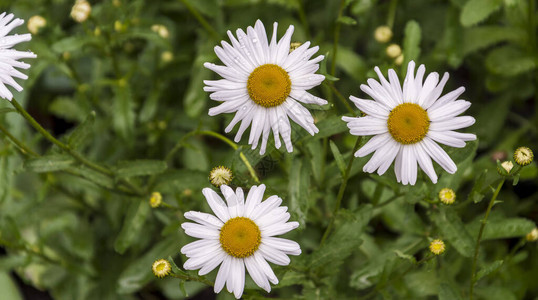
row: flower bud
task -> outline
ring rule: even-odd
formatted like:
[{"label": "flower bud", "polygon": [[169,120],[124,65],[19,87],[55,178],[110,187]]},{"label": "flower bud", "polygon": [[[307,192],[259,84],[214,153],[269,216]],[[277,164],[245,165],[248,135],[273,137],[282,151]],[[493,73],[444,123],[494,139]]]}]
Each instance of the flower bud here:
[{"label": "flower bud", "polygon": [[393,34],[391,29],[387,26],[381,26],[377,27],[374,33],[374,37],[377,42],[381,43],[385,43],[389,41],[392,37]]},{"label": "flower bud", "polygon": [[45,27],[47,23],[46,19],[39,15],[35,15],[30,18],[29,18],[28,22],[27,27],[30,33],[34,34],[34,35],[38,33],[41,28]]},{"label": "flower bud", "polygon": [[516,163],[521,166],[526,166],[530,164],[533,160],[533,153],[531,149],[527,147],[520,147],[516,149],[516,150],[513,157]]},{"label": "flower bud", "polygon": [[71,12],[71,16],[76,22],[81,23],[87,20],[91,12],[91,6],[89,2],[85,0],[77,0],[72,8]]},{"label": "flower bud", "polygon": [[228,185],[231,181],[233,177],[232,171],[228,168],[223,166],[220,166],[213,168],[210,172],[209,178],[211,183],[212,184],[216,187],[219,187],[224,184],[224,185]]},{"label": "flower bud", "polygon": [[455,202],[456,196],[455,192],[452,189],[448,188],[443,188],[439,193],[439,200],[443,203],[447,205],[453,204]]},{"label": "flower bud", "polygon": [[298,42],[294,42],[290,43],[290,48],[289,53],[290,53],[302,45],[302,43]]},{"label": "flower bud", "polygon": [[162,202],[162,195],[158,192],[153,192],[149,200],[150,205],[152,208],[156,208],[160,206]]},{"label": "flower bud", "polygon": [[156,261],[155,261],[152,266],[152,270],[154,275],[159,278],[162,278],[170,274],[171,270],[171,266],[170,262],[164,259],[160,259]]},{"label": "flower bud", "polygon": [[442,240],[438,239],[432,240],[429,246],[430,252],[436,255],[438,255],[442,254],[445,250],[445,244]]},{"label": "flower bud", "polygon": [[151,26],[151,30],[157,33],[161,38],[166,39],[169,37],[169,32],[166,26],[159,24],[155,24]]},{"label": "flower bud", "polygon": [[402,64],[404,60],[404,55],[402,54],[398,56],[394,61],[395,64],[399,66],[402,65]]},{"label": "flower bud", "polygon": [[500,175],[505,176],[510,176],[510,172],[512,169],[514,165],[513,164],[511,161],[505,161],[500,164],[500,167],[498,163],[498,165],[497,170]]},{"label": "flower bud", "polygon": [[164,51],[161,55],[161,59],[163,63],[167,63],[171,62],[174,58],[174,56],[172,52],[168,51]]},{"label": "flower bud", "polygon": [[391,58],[395,58],[399,57],[402,53],[401,48],[399,45],[395,44],[390,44],[386,49],[386,54]]},{"label": "flower bud", "polygon": [[533,242],[538,240],[538,228],[534,228],[533,230],[526,235],[526,240],[530,242]]}]

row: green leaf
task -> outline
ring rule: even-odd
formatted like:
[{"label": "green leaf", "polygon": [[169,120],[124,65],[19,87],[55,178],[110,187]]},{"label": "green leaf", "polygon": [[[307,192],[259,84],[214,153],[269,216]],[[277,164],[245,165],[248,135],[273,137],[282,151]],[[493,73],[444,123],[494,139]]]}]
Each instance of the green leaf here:
[{"label": "green leaf", "polygon": [[135,118],[135,106],[134,102],[133,95],[126,79],[120,79],[118,83],[113,86],[115,97],[113,103],[114,115],[113,113],[112,123],[115,130],[122,138],[127,139],[134,134]]},{"label": "green leaf", "polygon": [[294,157],[290,170],[290,177],[294,180],[290,180],[288,186],[289,203],[290,209],[296,219],[300,224],[300,226],[304,228],[306,221],[309,208],[309,196],[308,196],[310,184],[310,174],[308,166],[302,163],[300,159]]},{"label": "green leaf", "polygon": [[403,253],[402,251],[398,250],[394,250],[394,252],[398,257],[403,259],[406,260],[410,261],[411,263],[416,264],[416,262],[417,262],[415,257],[411,255]]},{"label": "green leaf", "polygon": [[103,174],[92,169],[90,169],[84,166],[78,167],[71,167],[67,168],[67,171],[82,177],[96,184],[105,188],[112,189],[115,184],[114,179],[109,176]]},{"label": "green leaf", "polygon": [[169,193],[181,192],[186,189],[200,189],[207,186],[209,183],[208,176],[207,172],[205,172],[194,170],[182,169],[180,170],[170,170],[163,173],[158,176],[156,181],[157,183],[155,190],[164,193],[171,192]]},{"label": "green leaf", "polygon": [[466,27],[474,25],[484,20],[495,11],[499,9],[502,4],[502,0],[469,0],[464,6],[461,13],[460,18],[461,24]]},{"label": "green leaf", "polygon": [[502,260],[497,260],[492,263],[484,267],[479,271],[478,272],[476,276],[476,281],[480,280],[482,277],[486,276],[495,271],[502,266],[502,265],[504,261]]},{"label": "green leaf", "polygon": [[167,165],[165,161],[155,160],[133,160],[131,161],[121,161],[117,163],[116,169],[116,173],[117,177],[122,178],[137,176],[151,175],[158,174],[163,172],[167,169]]},{"label": "green leaf", "polygon": [[485,169],[480,175],[477,180],[476,180],[470,193],[468,197],[468,200],[472,201],[475,203],[479,203],[484,197],[487,192],[484,188],[485,181],[487,177],[487,169]]},{"label": "green leaf", "polygon": [[319,128],[319,133],[312,137],[309,135],[304,138],[308,139],[319,139],[332,136],[333,135],[344,132],[348,130],[346,123],[341,120],[341,116],[331,116],[322,120],[315,125]]},{"label": "green leaf", "polygon": [[356,20],[350,17],[346,16],[340,16],[337,20],[337,22],[347,25],[355,25],[357,24]]},{"label": "green leaf", "polygon": [[136,292],[144,286],[155,277],[152,273],[152,263],[156,260],[177,254],[178,240],[176,236],[171,237],[160,241],[142,255],[136,257],[136,259],[131,260],[127,266],[120,275],[117,282],[117,291],[121,294],[127,294]]},{"label": "green leaf", "polygon": [[430,217],[435,224],[442,235],[442,238],[446,239],[463,257],[470,257],[473,255],[474,247],[474,241],[472,237],[466,229],[460,218],[453,209],[448,208],[446,209],[442,209],[433,213]]},{"label": "green leaf", "polygon": [[463,300],[461,294],[456,291],[452,286],[446,283],[441,283],[439,288],[439,300]]},{"label": "green leaf", "polygon": [[343,158],[338,148],[335,143],[331,140],[330,141],[330,147],[333,155],[335,159],[337,165],[341,172],[342,175],[342,177],[345,172],[346,166]]},{"label": "green leaf", "polygon": [[509,45],[497,48],[491,51],[486,58],[485,64],[491,72],[497,74],[508,77],[515,76],[532,70],[536,68],[536,60],[532,55],[512,46]]},{"label": "green leaf", "polygon": [[372,205],[364,205],[356,212],[352,213],[345,210],[341,210],[340,214],[337,218],[338,223],[328,239],[325,242],[322,246],[312,253],[309,266],[310,269],[324,268],[328,265],[334,267],[344,262],[344,259],[348,257],[363,242],[360,238],[365,228],[372,216]]},{"label": "green leaf", "polygon": [[286,272],[279,281],[278,285],[274,287],[275,289],[293,285],[304,285],[309,281],[305,274],[297,272],[291,270],[287,272]]},{"label": "green leaf", "polygon": [[[419,57],[421,52],[420,48],[421,36],[421,29],[419,24],[416,21],[412,20],[407,22],[404,32],[403,51],[404,59],[403,66],[407,66],[412,59],[416,61]],[[405,75],[407,71],[407,67],[402,68],[402,75]]]},{"label": "green leaf", "polygon": [[77,150],[81,148],[81,146],[89,142],[88,137],[93,131],[93,126],[95,119],[95,115],[96,117],[95,111],[91,111],[88,115],[84,121],[69,135],[68,140],[68,145],[72,147],[73,149]]},{"label": "green leaf", "polygon": [[55,171],[64,170],[68,168],[75,162],[73,158],[69,155],[57,154],[50,154],[52,155],[41,156],[43,157],[29,159],[25,161],[24,165],[26,169],[30,171],[39,173],[46,172],[51,172]]},{"label": "green leaf", "polygon": [[127,209],[127,213],[121,230],[119,234],[114,243],[114,250],[120,254],[123,254],[134,242],[138,240],[140,234],[151,209],[147,201],[141,201],[138,199],[132,199],[132,201]]},{"label": "green leaf", "polygon": [[82,122],[88,114],[88,112],[84,110],[82,106],[78,104],[74,99],[66,97],[57,97],[49,106],[49,111],[55,115],[64,119],[68,121],[77,122]]},{"label": "green leaf", "polygon": [[522,237],[529,233],[532,229],[536,227],[535,223],[529,219],[521,218],[507,218],[509,219],[492,220],[490,219],[484,229],[483,240]]},{"label": "green leaf", "polygon": [[525,31],[515,27],[497,26],[482,26],[470,28],[464,31],[463,42],[463,55],[467,55],[477,51],[494,45],[504,41],[510,41],[525,40]]},{"label": "green leaf", "polygon": [[18,289],[16,284],[9,274],[10,273],[4,272],[0,272],[0,291],[2,291],[2,298],[4,299],[17,300],[21,300],[23,299]]},{"label": "green leaf", "polygon": [[3,114],[11,112],[17,112],[17,110],[12,108],[0,108],[0,114]]},{"label": "green leaf", "polygon": [[[358,82],[362,82],[366,79],[365,75],[367,71],[367,67],[366,63],[362,57],[357,54],[354,50],[339,45],[336,60],[336,65],[341,69],[349,76],[351,76],[354,80]],[[320,133],[322,132],[320,129]]]}]

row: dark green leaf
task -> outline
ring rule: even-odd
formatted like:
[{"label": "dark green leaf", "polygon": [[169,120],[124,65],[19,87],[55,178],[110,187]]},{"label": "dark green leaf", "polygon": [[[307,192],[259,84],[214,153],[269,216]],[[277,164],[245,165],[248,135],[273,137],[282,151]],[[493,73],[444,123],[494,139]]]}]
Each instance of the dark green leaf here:
[{"label": "dark green leaf", "polygon": [[41,156],[43,157],[29,159],[25,161],[24,165],[27,170],[40,173],[45,172],[51,172],[55,171],[64,170],[70,167],[75,162],[73,158],[69,155],[57,154],[50,154],[52,155]]},{"label": "dark green leaf", "polygon": [[470,193],[468,197],[468,199],[476,203],[480,202],[484,197],[487,190],[484,190],[484,186],[487,175],[487,169],[485,169],[476,180]]},{"label": "dark green leaf", "polygon": [[158,160],[135,160],[131,161],[122,161],[117,163],[116,170],[116,174],[119,178],[123,178],[135,176],[140,176],[158,174],[164,172],[167,168],[166,162]]},{"label": "dark green leaf", "polygon": [[93,110],[80,125],[76,127],[76,129],[69,135],[68,140],[68,145],[72,147],[72,148],[76,150],[80,148],[84,144],[89,142],[88,137],[92,132],[96,114]]},{"label": "dark green leaf", "polygon": [[439,300],[463,300],[463,299],[460,293],[450,285],[446,283],[441,283],[440,285],[439,296]]},{"label": "dark green leaf", "polygon": [[134,131],[135,121],[135,106],[132,92],[130,88],[126,79],[122,79],[114,86],[115,98],[113,104],[114,113],[113,116],[112,123],[117,133],[122,137],[126,139],[132,135]]},{"label": "dark green leaf", "polygon": [[127,213],[125,218],[123,224],[122,228],[119,234],[114,243],[114,248],[117,253],[122,254],[137,240],[151,209],[147,201],[141,201],[138,199],[132,199],[132,201],[127,209]]},{"label": "dark green leaf", "polygon": [[357,24],[356,20],[350,17],[346,16],[340,16],[337,20],[337,22],[347,25],[355,25]]},{"label": "dark green leaf", "polygon": [[467,55],[471,53],[491,46],[504,41],[512,41],[523,40],[525,37],[525,32],[517,28],[502,26],[481,26],[467,29],[464,33],[463,42],[463,55]]},{"label": "dark green leaf", "polygon": [[495,11],[499,9],[502,4],[502,0],[469,0],[464,6],[461,13],[460,20],[463,26],[468,27],[477,24],[485,19]]},{"label": "dark green leaf", "polygon": [[330,145],[331,151],[335,159],[337,165],[341,172],[342,175],[342,177],[345,172],[346,166],[343,157],[335,143],[331,140],[330,141]]},{"label": "dark green leaf", "polygon": [[352,77],[355,81],[359,82],[363,82],[365,79],[365,75],[367,70],[367,66],[363,58],[354,51],[345,47],[341,46],[338,47],[338,51],[336,59],[336,65],[344,71],[347,75]]},{"label": "dark green leaf", "polygon": [[290,177],[295,179],[289,181],[288,189],[290,212],[292,212],[297,221],[299,222],[301,227],[304,227],[306,222],[309,206],[309,199],[308,195],[310,183],[310,173],[307,165],[303,165],[302,161],[296,158],[292,162],[290,170]]},{"label": "dark green leaf", "polygon": [[[522,237],[529,233],[532,229],[536,227],[535,223],[533,221],[523,218],[507,218],[509,219],[492,220],[490,219],[486,225],[483,235],[483,240],[509,238]],[[476,224],[472,227],[476,229]]]},{"label": "dark green leaf", "polygon": [[[421,39],[421,29],[419,24],[416,21],[412,20],[407,22],[404,32],[403,51],[404,59],[403,66],[407,66],[410,60],[415,60],[415,61],[419,58],[421,51],[420,47]],[[402,70],[402,75],[406,75],[405,74],[407,67],[403,67]]]},{"label": "dark green leaf", "polygon": [[66,169],[71,173],[77,175],[86,179],[96,184],[109,189],[113,188],[115,184],[113,179],[109,176],[103,174],[92,169],[90,169],[84,166],[78,167],[70,167]]},{"label": "dark green leaf", "polygon": [[449,209],[442,209],[432,214],[430,219],[434,222],[441,234],[441,238],[446,239],[463,257],[471,257],[474,250],[474,241],[472,237],[466,229],[460,218],[453,209],[447,208]]},{"label": "dark green leaf", "polygon": [[[183,100],[185,111],[190,118],[197,118],[205,108],[209,98],[208,94],[203,89],[204,84],[202,80],[211,79],[212,75],[211,74],[212,72],[204,67],[203,64],[214,59],[212,55],[207,55],[201,54],[193,61],[193,67],[191,71],[190,81]],[[210,101],[212,107],[220,102]]]},{"label": "dark green leaf", "polygon": [[532,70],[536,68],[536,60],[532,55],[512,46],[508,45],[503,47],[497,48],[491,51],[486,58],[486,65],[491,72],[497,74],[508,77],[518,75]]},{"label": "dark green leaf", "polygon": [[476,278],[477,281],[495,271],[502,266],[502,265],[504,261],[502,260],[497,260],[492,263],[487,265],[484,267],[477,273]]}]

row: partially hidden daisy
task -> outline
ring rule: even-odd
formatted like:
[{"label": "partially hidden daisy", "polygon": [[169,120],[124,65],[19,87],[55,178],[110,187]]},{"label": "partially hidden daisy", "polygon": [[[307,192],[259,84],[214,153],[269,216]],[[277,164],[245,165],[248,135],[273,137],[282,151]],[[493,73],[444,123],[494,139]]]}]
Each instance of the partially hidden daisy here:
[{"label": "partially hidden daisy", "polygon": [[240,187],[234,191],[225,184],[220,187],[226,203],[222,199],[216,192],[209,188],[205,188],[202,192],[215,215],[193,211],[186,212],[184,217],[197,223],[186,222],[181,225],[186,234],[201,239],[184,246],[180,251],[189,258],[184,264],[184,269],[193,270],[199,269],[199,275],[205,275],[220,265],[216,278],[214,288],[215,293],[219,293],[225,285],[228,291],[234,294],[235,298],[240,298],[243,292],[245,283],[245,268],[258,286],[270,293],[271,287],[269,283],[277,284],[278,280],[267,261],[279,265],[287,265],[291,262],[287,255],[299,255],[301,251],[299,244],[291,240],[275,237],[290,231],[298,227],[298,222],[287,222],[290,217],[286,206],[280,206],[282,199],[275,195],[269,197],[263,202],[262,198],[266,187],[262,184],[251,188],[245,200],[243,191]]},{"label": "partially hidden daisy", "polygon": [[19,26],[24,24],[24,20],[18,18],[14,19],[14,15],[3,12],[0,16],[0,97],[5,99],[12,100],[13,95],[5,85],[9,85],[18,91],[22,91],[23,89],[13,78],[27,79],[29,77],[14,68],[27,69],[31,66],[26,63],[18,61],[19,59],[26,58],[36,58],[35,54],[29,51],[18,51],[10,48],[19,43],[31,40],[31,34],[28,33],[19,35],[18,34],[8,35],[10,31]]},{"label": "partially hidden daisy", "polygon": [[294,28],[292,24],[277,43],[277,31],[278,23],[274,22],[272,38],[269,43],[263,23],[258,20],[253,28],[249,26],[245,33],[241,28],[236,31],[237,38],[228,30],[231,45],[222,40],[222,47],[216,45],[215,52],[225,66],[205,62],[205,67],[217,73],[225,79],[217,80],[206,80],[204,90],[211,93],[210,99],[224,103],[209,110],[209,115],[213,116],[223,113],[236,113],[229,125],[225,128],[225,132],[230,132],[238,122],[242,121],[234,140],[238,143],[246,129],[251,125],[248,143],[255,149],[262,136],[260,155],[265,153],[269,132],[273,132],[276,149],[281,147],[280,135],[283,138],[287,151],[292,153],[290,118],[312,135],[319,131],[310,112],[299,103],[323,105],[328,102],[305,91],[319,85],[325,78],[322,74],[314,74],[319,68],[318,63],[325,57],[321,55],[310,59],[318,50],[318,46],[310,48],[310,42],[306,42],[290,53],[290,43]]},{"label": "partially hidden daisy", "polygon": [[363,147],[356,152],[355,156],[363,157],[371,153],[375,152],[363,168],[365,172],[372,173],[376,171],[380,175],[384,174],[395,160],[395,172],[398,183],[415,185],[417,177],[417,163],[424,172],[428,175],[432,182],[436,184],[438,178],[432,163],[432,159],[451,175],[456,172],[457,166],[449,156],[437,143],[459,148],[465,147],[467,141],[476,140],[476,135],[468,133],[462,133],[453,131],[471,126],[476,120],[470,116],[458,116],[470,107],[471,103],[464,100],[456,100],[465,90],[463,86],[442,96],[442,91],[449,77],[447,72],[439,81],[439,74],[435,72],[429,74],[423,83],[425,71],[424,65],[420,65],[415,76],[415,64],[412,60],[408,65],[407,74],[402,88],[395,71],[391,68],[388,73],[390,82],[386,80],[378,67],[375,68],[381,83],[373,79],[368,79],[368,85],[361,85],[361,89],[375,100],[367,100],[350,96],[350,100],[367,116],[358,118],[350,117],[341,118],[347,122],[351,134],[361,136],[373,136]]}]

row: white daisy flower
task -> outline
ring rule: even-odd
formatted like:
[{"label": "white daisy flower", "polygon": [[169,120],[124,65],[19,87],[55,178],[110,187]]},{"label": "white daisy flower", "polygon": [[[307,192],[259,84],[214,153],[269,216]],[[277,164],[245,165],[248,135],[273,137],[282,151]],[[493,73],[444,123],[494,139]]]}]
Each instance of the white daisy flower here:
[{"label": "white daisy flower", "polygon": [[184,217],[197,223],[186,222],[181,225],[186,234],[201,239],[184,246],[180,251],[189,258],[184,264],[184,268],[188,270],[200,269],[199,275],[205,275],[220,265],[214,287],[215,293],[219,293],[224,286],[239,299],[243,293],[245,281],[245,267],[255,283],[269,293],[271,289],[269,282],[277,284],[278,280],[267,261],[280,265],[287,265],[291,262],[287,255],[299,255],[301,251],[299,244],[291,240],[275,237],[290,231],[298,227],[299,222],[287,222],[290,217],[286,206],[280,206],[282,199],[274,194],[262,202],[263,195],[266,187],[263,185],[251,187],[245,202],[243,191],[240,187],[234,192],[229,186],[221,185],[221,191],[227,201],[227,205],[213,189],[206,188],[202,191],[215,215],[193,211],[186,212]]},{"label": "white daisy flower", "polygon": [[293,147],[291,141],[291,129],[288,117],[313,135],[319,131],[310,112],[298,102],[321,105],[327,104],[326,100],[314,96],[306,91],[320,84],[326,78],[320,74],[314,74],[319,68],[318,63],[325,57],[321,55],[310,59],[318,50],[318,45],[309,49],[310,42],[306,42],[290,53],[290,42],[294,27],[290,26],[283,37],[277,42],[277,29],[278,23],[274,22],[272,39],[269,43],[262,21],[258,20],[253,28],[249,26],[245,32],[241,29],[236,30],[237,40],[229,30],[228,33],[232,45],[222,40],[222,47],[216,45],[215,52],[225,66],[216,65],[212,63],[204,63],[205,67],[219,74],[223,79],[212,81],[206,79],[204,90],[211,93],[210,99],[224,103],[209,110],[209,115],[214,116],[219,114],[236,112],[234,118],[226,128],[225,132],[229,133],[238,122],[242,121],[234,141],[239,142],[247,127],[252,123],[248,142],[255,150],[262,135],[260,154],[264,154],[269,134],[272,129],[276,148],[280,148],[281,144],[279,136],[283,138],[287,151],[292,153]]},{"label": "white daisy flower", "polygon": [[358,118],[348,117],[342,118],[350,129],[351,134],[360,136],[375,135],[363,147],[356,152],[355,156],[363,157],[375,151],[375,153],[364,167],[363,171],[370,173],[376,172],[380,175],[384,174],[395,159],[395,173],[399,183],[415,185],[417,177],[417,162],[421,169],[429,176],[433,183],[437,182],[438,177],[433,168],[432,159],[440,165],[443,169],[452,174],[456,172],[457,167],[450,157],[436,142],[453,147],[461,148],[465,146],[465,142],[477,139],[475,134],[463,133],[453,131],[473,125],[476,120],[470,116],[458,116],[470,107],[471,103],[464,100],[457,100],[465,89],[461,87],[441,97],[442,91],[449,77],[447,72],[439,82],[439,74],[435,72],[429,74],[423,83],[425,71],[424,65],[420,65],[415,76],[415,64],[412,60],[408,66],[407,74],[402,88],[395,71],[391,68],[388,73],[390,82],[386,80],[378,67],[374,68],[380,79],[381,84],[373,79],[368,79],[368,85],[361,85],[361,90],[371,96],[375,101],[362,99],[350,96],[350,100],[367,116]]},{"label": "white daisy flower", "polygon": [[26,63],[18,61],[18,59],[25,58],[36,58],[35,54],[29,51],[18,51],[11,48],[18,43],[31,40],[31,35],[30,33],[19,35],[17,34],[5,36],[14,28],[24,24],[24,20],[17,18],[11,21],[15,15],[11,14],[7,15],[5,12],[0,15],[0,97],[10,100],[13,98],[13,94],[7,89],[6,85],[10,85],[18,91],[22,91],[23,89],[13,78],[27,79],[29,77],[14,68],[28,69],[30,65]]}]

